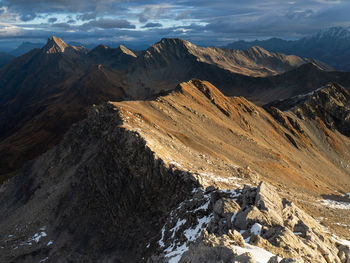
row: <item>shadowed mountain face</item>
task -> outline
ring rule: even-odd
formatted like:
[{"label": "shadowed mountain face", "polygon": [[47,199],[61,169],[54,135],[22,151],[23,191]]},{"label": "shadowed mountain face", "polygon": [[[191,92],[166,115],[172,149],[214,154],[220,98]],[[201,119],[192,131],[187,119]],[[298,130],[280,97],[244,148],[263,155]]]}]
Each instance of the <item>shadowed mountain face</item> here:
[{"label": "shadowed mountain face", "polygon": [[4,52],[0,52],[0,68],[8,63],[14,58],[13,56],[9,54]]},{"label": "shadowed mountain face", "polygon": [[28,42],[24,42],[16,48],[10,52],[11,55],[15,57],[21,56],[27,53],[33,49],[40,48],[44,45],[41,43],[34,43]]},{"label": "shadowed mountain face", "polygon": [[22,167],[23,163],[37,156],[55,145],[73,123],[84,118],[89,107],[110,100],[117,100],[125,99],[127,86],[122,74],[118,71],[87,63],[84,49],[67,45],[60,38],[52,37],[43,48],[33,50],[25,55],[16,59],[4,67],[0,71],[0,151],[2,158],[0,166],[2,175]]},{"label": "shadowed mountain face", "polygon": [[314,58],[318,59],[338,70],[350,71],[350,33],[349,28],[335,27],[295,41],[289,41],[276,38],[260,41],[256,40],[251,42],[243,41],[237,41],[226,46],[226,48],[241,49],[248,49],[253,46],[260,46],[270,51],[279,52],[287,54],[294,54],[300,56]]},{"label": "shadowed mountain face", "polygon": [[306,94],[303,94],[283,100],[272,102],[264,106],[267,109],[274,107],[284,111],[290,110],[297,114],[299,118],[304,119],[306,118],[314,120],[322,120],[327,127],[332,130],[337,130],[350,138],[350,92],[343,87],[336,83],[332,83]]},{"label": "shadowed mountain face", "polygon": [[99,45],[88,53],[88,57],[91,62],[95,64],[102,64],[105,66],[110,67],[114,69],[125,69],[129,67],[136,59],[137,57],[132,51],[121,45],[117,48],[111,48],[107,46],[103,45]]},{"label": "shadowed mountain face", "polygon": [[[208,242],[216,238],[231,236],[231,240],[220,244],[219,250],[225,250],[238,242],[232,236],[244,231],[259,246],[283,257],[301,257],[313,262],[323,262],[325,251],[339,262],[338,252],[340,248],[313,218],[308,216],[288,200],[301,206],[317,218],[326,214],[328,218],[336,218],[340,224],[346,223],[348,212],[341,210],[331,213],[317,201],[321,194],[331,195],[341,192],[350,192],[350,171],[348,165],[350,139],[339,132],[341,125],[329,126],[329,116],[323,112],[340,118],[348,114],[349,93],[338,85],[330,85],[310,95],[308,100],[302,101],[291,110],[283,112],[275,108],[269,110],[271,113],[241,97],[227,98],[218,89],[208,82],[195,79],[178,86],[175,90],[151,100],[109,102],[92,108],[85,120],[73,126],[58,145],[29,164],[12,180],[3,185],[0,192],[0,237],[6,237],[6,242],[0,239],[1,250],[0,261],[31,262],[45,259],[52,263],[59,258],[76,262],[146,262],[153,255],[173,256],[196,248],[189,245],[191,241]],[[261,180],[271,182],[278,190],[267,184],[242,188],[244,183],[255,184]],[[259,224],[262,232],[254,240],[252,225]],[[237,194],[231,187],[242,187]],[[205,191],[198,186],[205,187],[215,185]],[[249,242],[240,237],[240,243]],[[231,259],[235,254],[231,251]],[[317,98],[322,98],[319,104]]]}]

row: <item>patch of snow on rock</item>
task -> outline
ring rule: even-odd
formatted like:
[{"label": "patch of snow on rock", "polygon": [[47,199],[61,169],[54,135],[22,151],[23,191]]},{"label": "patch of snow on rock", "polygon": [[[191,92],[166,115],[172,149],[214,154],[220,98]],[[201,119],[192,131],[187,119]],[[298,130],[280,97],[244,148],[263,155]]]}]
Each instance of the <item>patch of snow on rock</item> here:
[{"label": "patch of snow on rock", "polygon": [[47,246],[51,246],[53,244],[53,240],[50,240],[47,244]]},{"label": "patch of snow on rock", "polygon": [[30,241],[36,241],[34,242],[38,243],[42,237],[46,237],[47,235],[46,233],[42,231],[43,232],[37,233],[31,238],[30,237]]},{"label": "patch of snow on rock", "polygon": [[262,225],[258,223],[255,223],[251,228],[251,233],[257,236],[261,234],[262,229]]},{"label": "patch of snow on rock", "polygon": [[245,248],[243,248],[239,246],[232,246],[232,248],[236,250],[238,254],[242,254],[248,252],[250,252],[254,257],[257,263],[267,263],[271,257],[275,256],[275,255],[259,247],[248,244],[247,243]]},{"label": "patch of snow on rock", "polygon": [[333,209],[341,209],[345,210],[346,209],[350,210],[350,203],[337,201],[328,199],[323,199],[325,200],[320,200],[321,203],[325,206],[329,207]]}]

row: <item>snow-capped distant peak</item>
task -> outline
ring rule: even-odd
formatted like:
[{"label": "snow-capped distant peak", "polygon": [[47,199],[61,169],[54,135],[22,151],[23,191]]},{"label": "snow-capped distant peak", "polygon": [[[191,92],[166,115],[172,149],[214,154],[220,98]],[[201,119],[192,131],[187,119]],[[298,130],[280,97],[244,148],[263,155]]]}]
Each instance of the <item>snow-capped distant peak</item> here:
[{"label": "snow-capped distant peak", "polygon": [[331,28],[324,30],[322,30],[315,34],[311,36],[311,38],[324,39],[339,39],[350,38],[350,27],[331,27]]}]

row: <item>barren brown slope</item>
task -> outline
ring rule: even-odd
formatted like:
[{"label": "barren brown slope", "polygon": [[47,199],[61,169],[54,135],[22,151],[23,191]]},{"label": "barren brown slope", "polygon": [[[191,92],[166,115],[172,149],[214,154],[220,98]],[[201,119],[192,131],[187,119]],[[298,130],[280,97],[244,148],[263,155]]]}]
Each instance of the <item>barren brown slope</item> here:
[{"label": "barren brown slope", "polygon": [[[341,193],[346,193],[350,191],[350,169],[349,165],[350,151],[350,139],[335,129],[330,129],[321,118],[299,118],[295,112],[283,112],[276,110],[272,116],[264,110],[243,98],[238,97],[232,98],[225,97],[211,83],[194,80],[187,83],[182,83],[176,90],[165,96],[157,98],[156,101],[140,101],[113,103],[119,110],[123,118],[123,127],[139,132],[151,149],[164,160],[170,164],[176,165],[182,169],[197,173],[203,184],[212,183],[222,186],[235,181],[231,176],[239,170],[242,174],[246,174],[250,180],[257,181],[263,179],[291,194],[295,200],[308,208],[312,207],[314,212],[319,209],[323,209],[316,199],[322,199],[321,195],[336,195],[341,198]],[[338,220],[348,221],[344,213],[342,218],[338,213]],[[343,226],[340,231],[346,231]]]}]

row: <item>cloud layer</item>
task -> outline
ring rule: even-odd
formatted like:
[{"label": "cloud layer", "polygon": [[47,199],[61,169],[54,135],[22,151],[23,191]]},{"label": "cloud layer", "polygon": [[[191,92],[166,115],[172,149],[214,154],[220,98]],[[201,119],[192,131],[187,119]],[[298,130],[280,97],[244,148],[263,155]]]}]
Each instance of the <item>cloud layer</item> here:
[{"label": "cloud layer", "polygon": [[220,0],[214,1],[210,0],[152,0],[148,1],[138,0],[0,0],[0,41],[18,41],[38,39],[42,41],[53,34],[61,36],[70,41],[78,41],[83,43],[114,42],[126,43],[131,42],[136,45],[144,46],[156,41],[163,37],[179,37],[187,39],[201,45],[222,45],[238,39],[251,39],[272,37],[293,38],[301,37],[332,26],[350,26],[350,0],[289,0],[284,1],[276,0]]}]

